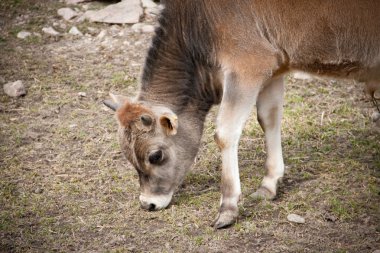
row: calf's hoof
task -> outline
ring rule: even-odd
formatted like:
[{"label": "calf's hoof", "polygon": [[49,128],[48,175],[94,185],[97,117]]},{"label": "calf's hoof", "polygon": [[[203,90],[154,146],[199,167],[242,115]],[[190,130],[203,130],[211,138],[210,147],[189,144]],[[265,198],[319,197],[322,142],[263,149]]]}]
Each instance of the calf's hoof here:
[{"label": "calf's hoof", "polygon": [[224,208],[222,204],[222,207],[221,207],[217,217],[212,224],[212,225],[215,229],[219,229],[228,227],[234,224],[237,220],[239,213],[238,209],[239,208],[235,207]]},{"label": "calf's hoof", "polygon": [[250,195],[251,198],[261,200],[263,199],[268,200],[273,200],[276,196],[276,194],[272,192],[268,189],[266,187],[260,186],[260,187],[257,191]]}]

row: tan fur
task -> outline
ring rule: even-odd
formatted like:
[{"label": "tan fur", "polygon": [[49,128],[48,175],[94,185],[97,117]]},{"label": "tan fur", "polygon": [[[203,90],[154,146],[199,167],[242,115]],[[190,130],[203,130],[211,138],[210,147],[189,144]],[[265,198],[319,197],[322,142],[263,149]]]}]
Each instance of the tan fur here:
[{"label": "tan fur", "polygon": [[[140,92],[136,103],[126,103],[116,112],[121,126],[120,141],[125,154],[138,171],[142,190],[142,208],[151,209],[151,204],[155,204],[158,209],[164,208],[190,168],[199,147],[205,118],[212,105],[221,103],[218,118],[215,139],[222,152],[222,188],[221,209],[214,226],[218,228],[232,224],[238,215],[237,203],[241,192],[238,165],[238,143],[245,122],[256,103],[259,121],[264,131],[268,158],[265,164],[268,171],[255,195],[274,199],[278,180],[284,175],[280,127],[282,115],[284,85],[282,77],[288,71],[299,70],[319,75],[353,79],[367,83],[370,95],[380,87],[380,1],[376,0],[236,0],[171,0],[166,2],[144,66]],[[126,129],[144,113],[152,115],[156,124],[153,131],[141,133],[139,127]],[[164,164],[151,164],[148,154],[157,149],[162,150],[167,158]],[[171,117],[164,117],[168,111]]]},{"label": "tan fur", "polygon": [[321,0],[301,1],[266,0],[245,0],[232,4],[227,0],[218,0],[217,2],[223,14],[216,17],[219,50],[217,52],[218,58],[222,65],[229,65],[243,76],[248,77],[254,77],[258,75],[266,75],[271,78],[290,70],[300,70],[320,75],[325,75],[342,78],[349,78],[371,83],[371,90],[380,89],[380,1],[363,1],[351,0],[325,1]]},{"label": "tan fur", "polygon": [[123,127],[127,127],[133,122],[139,119],[142,114],[147,114],[152,115],[152,112],[142,105],[141,104],[126,102],[122,107],[117,110],[117,117],[120,123]]}]

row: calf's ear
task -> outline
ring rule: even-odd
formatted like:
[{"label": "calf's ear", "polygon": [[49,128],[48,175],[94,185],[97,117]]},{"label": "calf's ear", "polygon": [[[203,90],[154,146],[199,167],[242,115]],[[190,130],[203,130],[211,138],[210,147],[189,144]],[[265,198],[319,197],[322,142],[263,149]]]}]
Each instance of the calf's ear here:
[{"label": "calf's ear", "polygon": [[171,112],[165,112],[160,116],[159,120],[160,124],[163,128],[167,135],[175,135],[177,134],[178,124],[178,118],[176,114],[170,111]]},{"label": "calf's ear", "polygon": [[112,100],[105,100],[103,101],[104,105],[105,105],[111,109],[115,111],[121,107],[124,104],[128,101],[131,100],[125,96],[113,94],[114,93],[109,93],[109,97],[110,96]]}]

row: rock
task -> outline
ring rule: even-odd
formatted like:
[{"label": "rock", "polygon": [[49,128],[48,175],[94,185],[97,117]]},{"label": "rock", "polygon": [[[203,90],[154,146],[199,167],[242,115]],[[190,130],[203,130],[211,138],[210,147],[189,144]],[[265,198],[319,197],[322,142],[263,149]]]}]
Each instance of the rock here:
[{"label": "rock", "polygon": [[53,36],[57,36],[61,34],[54,29],[55,28],[49,27],[45,27],[41,29],[43,30],[42,31],[46,34]]},{"label": "rock", "polygon": [[97,32],[97,28],[91,27],[87,27],[87,29],[90,33],[94,33]]},{"label": "rock", "polygon": [[101,30],[99,34],[97,36],[98,39],[102,39],[107,35],[107,31],[105,30]]},{"label": "rock", "polygon": [[376,250],[371,253],[380,253],[380,250]]},{"label": "rock", "polygon": [[152,25],[145,25],[141,28],[141,32],[146,33],[150,33],[155,31],[155,27]]},{"label": "rock", "polygon": [[83,36],[82,32],[78,30],[79,29],[75,26],[74,26],[69,30],[69,34],[76,36]]},{"label": "rock", "polygon": [[78,16],[75,20],[74,18],[74,22],[79,23],[81,23],[85,21],[86,19],[87,18],[83,15],[80,15],[82,16]]},{"label": "rock", "polygon": [[98,33],[98,29],[93,27],[87,27],[87,30],[88,34],[92,35],[93,36],[97,35]]},{"label": "rock", "polygon": [[34,191],[34,193],[38,194],[42,194],[44,191],[44,189],[42,188],[36,188]]},{"label": "rock", "polygon": [[139,0],[124,0],[118,3],[110,5],[98,11],[86,11],[84,15],[86,19],[92,22],[99,22],[117,24],[133,24],[139,22],[140,18],[143,14],[143,9],[141,5]]},{"label": "rock", "polygon": [[73,10],[70,8],[60,8],[59,10],[58,8],[57,14],[67,21],[79,15],[78,14],[78,13]]},{"label": "rock", "polygon": [[87,11],[89,8],[89,4],[84,4],[81,6],[83,10]]},{"label": "rock", "polygon": [[59,23],[55,26],[58,26],[60,29],[65,30],[67,29],[67,25],[63,22]]},{"label": "rock", "polygon": [[84,2],[88,2],[92,0],[65,0],[65,3],[68,4],[76,4]]},{"label": "rock", "polygon": [[293,76],[295,79],[304,80],[312,80],[313,78],[314,77],[310,75],[310,74],[302,72],[295,72],[294,74],[293,72]]},{"label": "rock", "polygon": [[157,4],[151,0],[141,0],[142,6],[145,8],[153,8],[157,7]]},{"label": "rock", "polygon": [[153,25],[150,25],[141,23],[137,23],[133,25],[132,24],[131,28],[134,32],[141,33],[149,33],[154,32],[155,28]]},{"label": "rock", "polygon": [[378,112],[374,112],[371,117],[373,122],[374,122],[374,124],[376,127],[377,131],[379,131],[380,133],[380,113]]},{"label": "rock", "polygon": [[322,192],[323,191],[319,188],[316,188],[314,191],[315,194],[321,194]]},{"label": "rock", "polygon": [[84,92],[78,92],[78,96],[81,97],[86,97],[86,93]]},{"label": "rock", "polygon": [[155,16],[159,15],[161,11],[159,8],[155,7],[156,8],[146,8],[144,12],[146,15],[150,15]]},{"label": "rock", "polygon": [[127,248],[127,251],[130,252],[135,252],[136,250],[136,246],[131,246]]},{"label": "rock", "polygon": [[372,121],[375,122],[380,121],[380,113],[378,112],[374,112],[371,116]]},{"label": "rock", "polygon": [[19,31],[21,32],[17,33],[17,38],[24,39],[25,39],[33,34],[27,31]]},{"label": "rock", "polygon": [[26,91],[25,87],[22,82],[23,81],[19,80],[17,81],[8,83],[3,86],[4,91],[8,96],[13,97],[18,97],[26,95]]},{"label": "rock", "polygon": [[109,30],[113,37],[118,33],[120,32],[120,28],[119,25],[114,25],[110,26]]},{"label": "rock", "polygon": [[296,223],[302,224],[305,223],[305,219],[302,217],[296,214],[290,214],[287,216],[287,220],[291,222]]},{"label": "rock", "polygon": [[135,32],[141,32],[141,30],[144,25],[143,23],[137,23],[133,25],[132,24],[131,29]]},{"label": "rock", "polygon": [[124,29],[120,31],[117,35],[117,36],[122,37],[126,36],[127,34],[128,36],[128,32]]}]

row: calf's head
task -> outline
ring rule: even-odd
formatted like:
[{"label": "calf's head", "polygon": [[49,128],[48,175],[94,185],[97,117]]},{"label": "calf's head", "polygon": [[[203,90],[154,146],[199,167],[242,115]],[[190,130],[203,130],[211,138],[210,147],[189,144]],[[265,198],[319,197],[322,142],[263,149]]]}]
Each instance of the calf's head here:
[{"label": "calf's head", "polygon": [[138,172],[141,192],[140,195],[140,200],[142,208],[150,210],[157,210],[162,209],[168,206],[177,187],[182,181],[196,154],[197,146],[195,143],[200,137],[196,136],[192,136],[192,130],[185,134],[186,129],[179,127],[177,115],[170,109],[161,105],[153,105],[142,101],[134,102],[122,96],[110,94],[113,101],[104,101],[105,105],[116,111],[116,117],[119,124],[118,132],[120,145],[123,153]]}]

